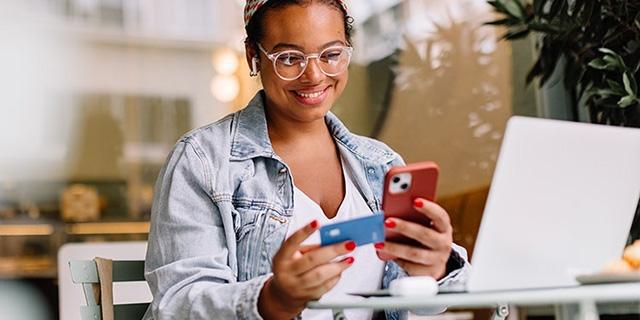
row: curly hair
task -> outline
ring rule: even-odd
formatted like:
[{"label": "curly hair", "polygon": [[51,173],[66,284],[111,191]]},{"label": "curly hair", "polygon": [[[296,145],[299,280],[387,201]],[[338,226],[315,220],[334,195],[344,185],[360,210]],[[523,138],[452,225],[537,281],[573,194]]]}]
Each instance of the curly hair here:
[{"label": "curly hair", "polygon": [[265,15],[269,10],[283,8],[292,5],[296,5],[307,6],[314,2],[328,5],[337,9],[343,14],[345,37],[347,40],[348,44],[351,44],[351,38],[353,30],[353,19],[344,9],[339,0],[271,0],[261,7],[253,16],[245,28],[247,36],[244,42],[257,50],[257,44],[263,40],[265,31],[263,25]]}]

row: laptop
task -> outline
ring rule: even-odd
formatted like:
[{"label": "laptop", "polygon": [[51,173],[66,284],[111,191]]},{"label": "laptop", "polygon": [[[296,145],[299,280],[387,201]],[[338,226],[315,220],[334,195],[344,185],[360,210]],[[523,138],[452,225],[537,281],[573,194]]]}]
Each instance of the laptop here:
[{"label": "laptop", "polygon": [[472,269],[466,287],[468,292],[577,286],[576,275],[600,271],[608,261],[619,259],[625,246],[640,195],[640,129],[618,127],[514,116],[508,122],[471,261]]}]

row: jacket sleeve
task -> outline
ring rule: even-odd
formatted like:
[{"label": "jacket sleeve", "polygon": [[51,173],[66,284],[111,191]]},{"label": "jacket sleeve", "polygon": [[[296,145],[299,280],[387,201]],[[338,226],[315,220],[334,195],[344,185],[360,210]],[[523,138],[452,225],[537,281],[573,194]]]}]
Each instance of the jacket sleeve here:
[{"label": "jacket sleeve", "polygon": [[213,196],[211,171],[207,169],[208,162],[193,140],[183,139],[174,149],[158,178],[152,210],[151,225],[145,267],[145,276],[153,296],[153,300],[145,318],[164,319],[261,319],[257,309],[258,296],[263,285],[270,275],[261,276],[244,282],[237,282],[236,266],[230,266],[229,245],[235,246],[232,216],[223,216]]}]

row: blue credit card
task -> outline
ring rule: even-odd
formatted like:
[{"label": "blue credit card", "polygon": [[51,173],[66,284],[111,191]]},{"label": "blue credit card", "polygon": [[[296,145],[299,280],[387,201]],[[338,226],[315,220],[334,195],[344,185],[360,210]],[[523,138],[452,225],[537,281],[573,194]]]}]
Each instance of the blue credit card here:
[{"label": "blue credit card", "polygon": [[359,246],[371,243],[384,242],[384,225],[383,223],[384,215],[380,213],[376,213],[363,217],[349,220],[323,226],[320,229],[321,246],[352,240]]}]

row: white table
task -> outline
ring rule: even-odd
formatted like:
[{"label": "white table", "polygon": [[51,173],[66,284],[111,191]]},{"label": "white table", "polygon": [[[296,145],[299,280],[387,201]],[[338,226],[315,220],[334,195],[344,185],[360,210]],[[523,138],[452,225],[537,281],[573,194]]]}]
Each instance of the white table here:
[{"label": "white table", "polygon": [[307,307],[313,309],[333,309],[335,314],[337,310],[353,308],[390,309],[416,309],[443,306],[447,306],[451,308],[467,308],[486,307],[497,308],[497,313],[504,315],[506,305],[526,307],[547,306],[553,306],[556,319],[571,319],[594,320],[600,319],[598,309],[606,309],[607,313],[616,311],[640,313],[640,282],[629,283],[588,285],[564,288],[542,289],[486,292],[480,293],[456,293],[440,294],[435,296],[395,297],[372,297],[368,298],[350,297],[336,301],[310,302]]}]

